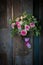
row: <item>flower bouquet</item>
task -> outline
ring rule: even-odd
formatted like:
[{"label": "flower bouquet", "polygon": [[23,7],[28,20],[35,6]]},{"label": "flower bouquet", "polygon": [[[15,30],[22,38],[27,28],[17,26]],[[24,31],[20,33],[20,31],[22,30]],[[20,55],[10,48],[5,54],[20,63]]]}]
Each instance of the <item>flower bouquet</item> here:
[{"label": "flower bouquet", "polygon": [[12,27],[11,32],[13,36],[17,34],[23,37],[24,39],[25,37],[24,42],[25,40],[25,45],[29,48],[31,48],[30,42],[29,39],[30,41],[29,37],[30,33],[36,36],[40,35],[40,30],[41,28],[39,24],[41,23],[38,21],[37,20],[34,16],[25,12],[26,13],[24,13],[20,16],[16,18],[15,19],[10,21],[11,27],[11,29]]}]

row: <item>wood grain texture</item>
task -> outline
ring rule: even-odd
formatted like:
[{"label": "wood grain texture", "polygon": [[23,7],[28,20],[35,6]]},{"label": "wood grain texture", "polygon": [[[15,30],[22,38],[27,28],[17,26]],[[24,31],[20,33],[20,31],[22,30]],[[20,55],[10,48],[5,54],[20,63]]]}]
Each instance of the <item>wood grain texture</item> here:
[{"label": "wood grain texture", "polygon": [[[13,47],[13,62],[16,62],[13,64],[17,65],[15,64],[20,65],[24,65],[22,64],[27,65],[31,65],[32,63],[32,61],[33,57],[32,59],[33,54],[32,56],[33,52],[32,50],[33,48],[30,50],[23,45],[25,43],[21,41],[23,41],[19,35],[17,36],[18,35],[14,36],[13,43],[14,44]],[[30,14],[30,13],[33,14],[33,0],[16,0],[18,1],[14,0],[13,4],[14,4],[13,8],[14,6],[14,17],[18,17],[19,16],[24,12],[26,11],[26,12]],[[31,37],[31,44],[33,44],[33,39]],[[33,46],[32,45],[32,47],[33,47]],[[25,57],[24,58],[24,56],[25,56]],[[19,61],[20,61],[20,62],[19,63]]]},{"label": "wood grain texture", "polygon": [[0,28],[6,28],[7,26],[7,1],[5,0],[0,0]]}]

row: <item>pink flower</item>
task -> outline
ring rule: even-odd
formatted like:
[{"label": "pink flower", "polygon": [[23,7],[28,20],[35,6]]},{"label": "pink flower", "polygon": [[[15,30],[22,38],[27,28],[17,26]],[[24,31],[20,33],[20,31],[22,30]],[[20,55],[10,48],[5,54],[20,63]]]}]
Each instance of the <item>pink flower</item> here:
[{"label": "pink flower", "polygon": [[12,23],[11,25],[12,29],[14,29],[15,23]]},{"label": "pink flower", "polygon": [[25,25],[25,30],[29,31],[30,27],[29,25]]},{"label": "pink flower", "polygon": [[17,25],[21,23],[17,21],[16,24]]},{"label": "pink flower", "polygon": [[28,42],[30,38],[25,38],[25,42]]},{"label": "pink flower", "polygon": [[31,28],[35,27],[35,25],[32,21],[32,23],[30,23],[30,27],[33,27]]},{"label": "pink flower", "polygon": [[24,44],[29,48],[31,48],[31,47],[30,43],[26,43],[28,44]]},{"label": "pink flower", "polygon": [[19,23],[17,20],[16,24],[18,29],[21,29],[20,21]]},{"label": "pink flower", "polygon": [[17,28],[20,29],[21,29],[21,25],[19,24],[17,24]]},{"label": "pink flower", "polygon": [[21,33],[19,33],[23,36],[26,36],[27,32],[26,30],[21,30]]}]

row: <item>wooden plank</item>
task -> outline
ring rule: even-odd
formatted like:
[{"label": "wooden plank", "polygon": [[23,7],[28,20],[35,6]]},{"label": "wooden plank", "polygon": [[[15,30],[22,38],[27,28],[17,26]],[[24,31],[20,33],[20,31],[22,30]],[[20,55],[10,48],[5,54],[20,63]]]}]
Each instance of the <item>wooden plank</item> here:
[{"label": "wooden plank", "polygon": [[39,37],[37,37],[35,36],[33,40],[35,41],[33,41],[34,45],[33,43],[34,47],[33,49],[34,53],[34,57],[33,55],[34,59],[34,65],[39,65]]},{"label": "wooden plank", "polygon": [[[34,40],[34,49],[33,47],[34,53],[34,62],[33,60],[34,64],[35,65],[39,65],[39,47],[40,49],[39,44],[39,37],[36,37],[35,35]],[[37,19],[38,21],[39,19],[39,0],[33,0],[33,14]]]},{"label": "wooden plank", "polygon": [[0,28],[4,28],[7,27],[7,0],[0,0]]},{"label": "wooden plank", "polygon": [[[23,65],[24,64],[24,65],[26,64],[26,65],[31,65],[32,64],[32,57],[33,55],[32,54],[34,53],[33,52],[25,47],[25,49],[23,49],[24,45],[22,44],[22,40],[21,37],[19,35],[18,36],[17,35],[16,36],[15,35],[13,40],[13,61],[15,65],[18,64],[18,65]],[[13,13],[14,13],[14,17],[17,17],[20,16],[25,10],[27,13],[29,13],[29,14],[31,13],[31,14],[33,14],[33,2],[32,2],[33,0],[14,0],[13,4],[14,6],[13,7],[14,7],[14,12]],[[29,54],[25,55],[25,52]],[[24,57],[24,55],[26,56]],[[18,58],[20,59],[18,60]],[[26,50],[24,51],[24,50]],[[20,60],[20,62],[19,61]],[[16,62],[16,61],[18,61]],[[32,43],[33,43],[33,42]],[[16,58],[17,57],[17,58]],[[28,60],[28,61],[27,61]],[[15,63],[16,63],[16,64]]]}]

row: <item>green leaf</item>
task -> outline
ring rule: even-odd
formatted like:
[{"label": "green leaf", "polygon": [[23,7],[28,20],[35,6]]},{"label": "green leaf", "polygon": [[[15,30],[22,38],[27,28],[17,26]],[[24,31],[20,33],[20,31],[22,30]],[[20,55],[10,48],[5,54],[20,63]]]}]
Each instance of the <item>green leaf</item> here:
[{"label": "green leaf", "polygon": [[8,24],[11,24],[12,22],[11,18],[10,20],[9,18]]},{"label": "green leaf", "polygon": [[38,30],[36,33],[36,36],[40,35],[39,34]]},{"label": "green leaf", "polygon": [[34,21],[34,23],[37,23],[37,21]]}]

